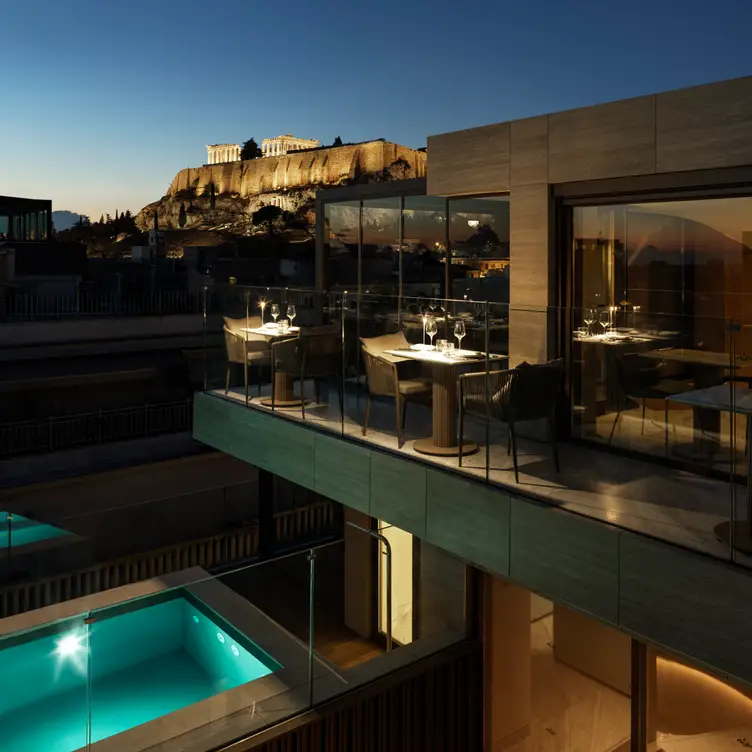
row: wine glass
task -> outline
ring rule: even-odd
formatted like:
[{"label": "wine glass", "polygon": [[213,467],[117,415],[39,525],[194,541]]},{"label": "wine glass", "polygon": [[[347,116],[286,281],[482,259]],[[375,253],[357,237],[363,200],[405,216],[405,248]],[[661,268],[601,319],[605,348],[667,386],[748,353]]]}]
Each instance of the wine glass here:
[{"label": "wine glass", "polygon": [[592,325],[595,321],[596,313],[594,309],[590,308],[586,308],[584,311],[584,322],[587,327],[587,334],[590,334]]},{"label": "wine glass", "polygon": [[606,309],[602,309],[599,313],[599,323],[603,328],[604,332],[604,336],[607,335],[608,329],[611,324],[611,312]]},{"label": "wine glass", "polygon": [[272,316],[274,320],[274,323],[276,326],[277,320],[280,314],[280,310],[278,304],[275,303],[271,305],[270,311]]},{"label": "wine glass", "polygon": [[293,327],[293,321],[296,315],[296,308],[294,304],[288,304],[287,309],[287,316],[290,322],[290,326]]},{"label": "wine glass", "polygon": [[426,332],[430,338],[431,344],[432,349],[433,347],[433,338],[437,333],[437,325],[435,319],[431,317],[427,320],[426,325]]},{"label": "wine glass", "polygon": [[458,341],[458,350],[461,350],[461,344],[462,340],[466,335],[466,329],[464,321],[460,319],[456,321],[454,328],[454,334]]}]

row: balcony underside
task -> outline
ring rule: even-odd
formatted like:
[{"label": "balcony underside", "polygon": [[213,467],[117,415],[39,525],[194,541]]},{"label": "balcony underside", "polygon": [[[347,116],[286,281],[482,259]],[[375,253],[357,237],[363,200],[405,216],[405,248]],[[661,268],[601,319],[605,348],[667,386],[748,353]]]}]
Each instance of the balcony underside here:
[{"label": "balcony underside", "polygon": [[[415,403],[409,403],[404,434],[405,444],[399,449],[396,435],[394,401],[373,399],[367,435],[362,434],[367,392],[352,385],[346,390],[344,419],[340,414],[335,392],[322,387],[321,402],[310,401],[306,407],[304,420],[300,407],[277,409],[272,413],[280,419],[305,423],[310,426],[468,475],[485,481],[487,461],[489,482],[532,496],[563,509],[721,558],[729,558],[729,545],[718,540],[713,528],[731,517],[732,494],[735,498],[737,520],[746,518],[744,488],[702,475],[573,443],[559,443],[561,470],[557,474],[548,443],[518,437],[519,484],[514,481],[512,458],[507,455],[508,434],[505,425],[490,421],[487,449],[485,421],[466,418],[465,437],[479,444],[481,450],[464,458],[460,468],[457,458],[432,456],[416,452],[412,441],[431,436],[431,407]],[[619,432],[642,430],[638,409],[634,415],[625,412],[620,422]],[[226,396],[223,389],[213,390],[210,394],[245,405],[243,388],[231,388]],[[252,387],[249,409],[273,412],[260,401],[269,394],[269,387],[262,387],[260,398]],[[656,455],[662,450],[663,432],[648,421],[647,433],[655,432]],[[742,554],[734,555],[738,563],[750,563]],[[606,415],[603,430],[607,436],[610,423]],[[305,391],[313,399],[314,389],[311,383]]]}]

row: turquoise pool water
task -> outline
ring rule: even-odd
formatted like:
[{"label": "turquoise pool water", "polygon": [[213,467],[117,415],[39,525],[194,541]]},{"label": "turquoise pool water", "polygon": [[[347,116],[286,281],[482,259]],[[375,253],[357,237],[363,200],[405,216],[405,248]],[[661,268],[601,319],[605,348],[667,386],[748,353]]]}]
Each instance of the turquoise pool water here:
[{"label": "turquoise pool water", "polygon": [[17,548],[33,543],[52,538],[68,535],[68,531],[46,524],[32,520],[17,514],[12,515],[11,523],[9,531],[8,512],[0,512],[0,549]]},{"label": "turquoise pool water", "polygon": [[96,622],[86,626],[81,618],[5,639],[0,645],[0,749],[16,752],[71,752],[263,676],[279,669],[281,665],[192,596],[187,594],[138,602],[138,610],[126,603],[96,617]]}]

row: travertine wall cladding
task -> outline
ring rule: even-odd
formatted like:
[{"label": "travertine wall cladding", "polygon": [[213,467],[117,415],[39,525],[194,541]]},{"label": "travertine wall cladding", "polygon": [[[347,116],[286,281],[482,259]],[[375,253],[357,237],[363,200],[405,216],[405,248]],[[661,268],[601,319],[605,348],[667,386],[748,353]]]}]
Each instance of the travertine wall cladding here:
[{"label": "travertine wall cladding", "polygon": [[427,193],[446,196],[510,192],[510,257],[511,261],[509,354],[512,365],[524,360],[531,362],[547,359],[552,350],[551,306],[556,300],[552,258],[567,251],[552,245],[551,184],[684,172],[692,170],[752,166],[752,76],[728,81],[428,137],[431,170],[427,177]]},{"label": "travertine wall cladding", "polygon": [[428,179],[428,195],[460,195],[474,193],[506,191],[509,187],[510,123],[502,123],[493,125],[429,137],[429,148],[432,172]]},{"label": "travertine wall cladding", "polygon": [[399,158],[403,158],[412,166],[416,177],[425,176],[426,154],[394,143],[377,141],[360,144],[306,152],[292,152],[284,156],[260,158],[253,160],[183,169],[174,178],[168,192],[169,196],[194,186],[200,194],[213,180],[218,192],[234,192],[246,197],[266,192],[323,183],[336,183],[355,176],[358,170],[365,172],[376,172],[388,167]]},{"label": "travertine wall cladding", "polygon": [[727,167],[752,164],[752,76],[719,83],[656,95],[656,130],[657,172],[662,172]]},{"label": "travertine wall cladding", "polygon": [[514,121],[432,136],[428,140],[431,167],[427,183],[427,193],[437,195],[464,195],[513,191],[515,186],[582,181],[752,165],[752,76],[738,79]]}]

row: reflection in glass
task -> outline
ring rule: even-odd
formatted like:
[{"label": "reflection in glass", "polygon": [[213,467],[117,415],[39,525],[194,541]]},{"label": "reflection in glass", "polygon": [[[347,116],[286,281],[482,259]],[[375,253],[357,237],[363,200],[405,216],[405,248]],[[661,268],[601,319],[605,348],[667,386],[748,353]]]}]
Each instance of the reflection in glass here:
[{"label": "reflection in glass", "polygon": [[402,294],[406,296],[427,297],[442,297],[444,293],[446,242],[446,199],[432,196],[408,196],[404,198],[402,272],[403,287]]},{"label": "reflection in glass", "polygon": [[[752,233],[747,228],[752,209],[752,197],[727,198],[581,207],[573,209],[573,329],[583,321],[592,335],[595,321],[609,337],[574,339],[573,423],[575,435],[723,473],[743,470],[744,421],[734,420],[728,411],[701,409],[687,402],[697,390],[718,387],[730,380],[746,384],[752,376],[745,354],[752,351],[752,330],[744,328],[752,319]],[[737,337],[728,336],[734,321]]]},{"label": "reflection in glass", "polygon": [[498,196],[467,199],[454,199],[449,201],[449,238],[451,258],[450,276],[451,282],[451,297],[504,302],[509,301],[509,196]]},{"label": "reflection in glass", "polygon": [[324,217],[324,245],[325,257],[328,261],[328,278],[329,286],[333,289],[340,289],[346,286],[356,285],[358,281],[359,212],[361,207],[357,200],[325,204]]},{"label": "reflection in glass", "polygon": [[362,204],[361,221],[360,284],[362,290],[373,293],[398,294],[399,288],[401,248],[400,211],[401,201],[399,197],[389,197],[384,199],[364,200]]}]

